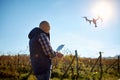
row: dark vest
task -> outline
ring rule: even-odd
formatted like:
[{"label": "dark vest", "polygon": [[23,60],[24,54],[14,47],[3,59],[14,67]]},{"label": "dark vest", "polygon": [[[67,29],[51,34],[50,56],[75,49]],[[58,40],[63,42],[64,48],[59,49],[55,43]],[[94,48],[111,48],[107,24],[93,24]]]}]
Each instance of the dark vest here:
[{"label": "dark vest", "polygon": [[50,70],[51,64],[51,59],[47,56],[45,54],[39,42],[38,43],[39,36],[41,33],[45,33],[48,37],[50,40],[50,35],[46,33],[39,28],[34,28],[29,34],[28,36],[30,40],[29,42],[30,56],[32,68],[34,72],[34,74],[38,75],[43,73],[49,70]]}]

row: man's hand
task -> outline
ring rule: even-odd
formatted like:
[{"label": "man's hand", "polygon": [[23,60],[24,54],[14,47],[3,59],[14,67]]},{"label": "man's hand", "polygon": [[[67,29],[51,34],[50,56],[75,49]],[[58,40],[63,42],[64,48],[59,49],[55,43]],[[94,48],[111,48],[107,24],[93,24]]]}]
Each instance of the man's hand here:
[{"label": "man's hand", "polygon": [[62,58],[63,56],[63,54],[59,52],[56,52],[56,56],[59,58]]}]

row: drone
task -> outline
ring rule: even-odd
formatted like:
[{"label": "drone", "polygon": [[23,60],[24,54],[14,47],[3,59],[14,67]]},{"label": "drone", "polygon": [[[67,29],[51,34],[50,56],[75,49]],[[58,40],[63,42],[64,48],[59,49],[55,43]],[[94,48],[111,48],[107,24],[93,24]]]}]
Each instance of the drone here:
[{"label": "drone", "polygon": [[94,25],[95,23],[95,27],[97,27],[97,21],[100,20],[101,20],[102,23],[103,21],[103,19],[102,18],[98,16],[98,18],[94,19],[96,18],[90,19],[89,20],[86,16],[81,18],[85,18],[85,20],[89,22],[91,25],[92,21]]}]

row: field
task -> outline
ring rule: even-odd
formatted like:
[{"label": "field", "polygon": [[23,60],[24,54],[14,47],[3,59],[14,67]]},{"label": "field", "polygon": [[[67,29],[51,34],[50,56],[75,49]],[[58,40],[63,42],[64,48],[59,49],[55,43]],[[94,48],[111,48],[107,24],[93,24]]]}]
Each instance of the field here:
[{"label": "field", "polygon": [[[78,57],[76,60],[76,56],[69,54],[71,55],[66,55],[62,58],[57,58],[57,57],[52,60],[53,66],[52,64],[52,69],[51,80],[120,80],[120,62],[119,58],[109,58],[111,59],[105,58],[99,58],[101,57],[95,58],[86,58]],[[17,54],[19,55],[1,55],[0,58],[0,80],[36,80],[36,77],[35,77],[31,68],[30,62],[29,55]]]}]

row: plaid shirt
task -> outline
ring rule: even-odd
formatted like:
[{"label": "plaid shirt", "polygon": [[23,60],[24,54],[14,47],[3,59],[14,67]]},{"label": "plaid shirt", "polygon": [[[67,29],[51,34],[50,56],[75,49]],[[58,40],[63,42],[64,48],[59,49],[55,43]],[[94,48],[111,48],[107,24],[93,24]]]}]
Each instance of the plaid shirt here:
[{"label": "plaid shirt", "polygon": [[46,34],[45,33],[41,33],[38,40],[41,45],[43,50],[45,54],[46,55],[50,57],[51,58],[55,57],[56,55],[55,51],[52,49],[50,42]]}]

